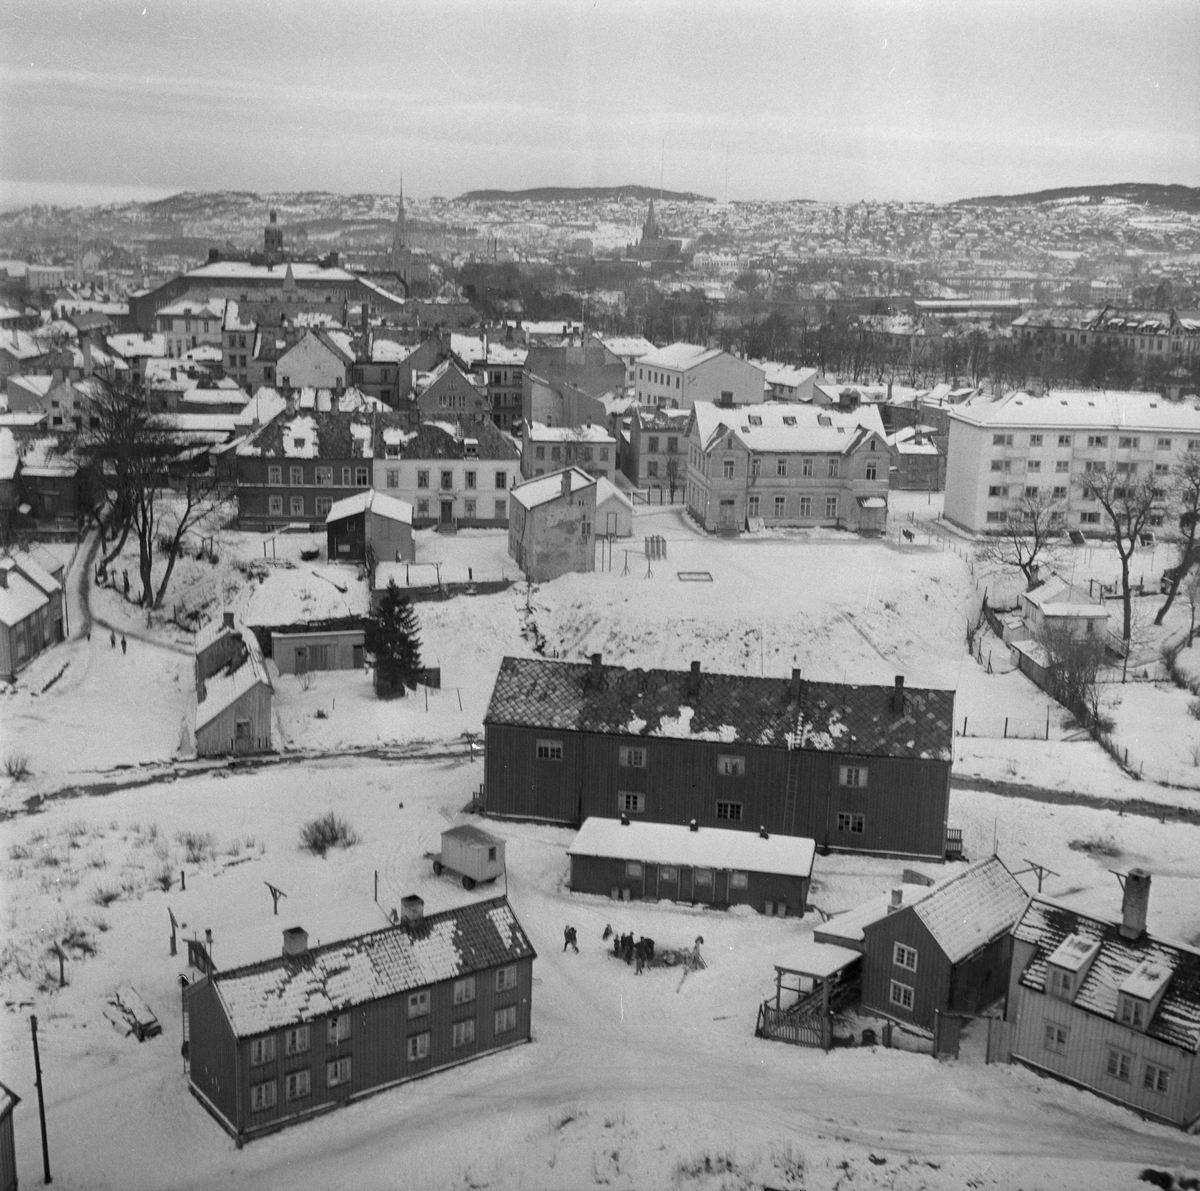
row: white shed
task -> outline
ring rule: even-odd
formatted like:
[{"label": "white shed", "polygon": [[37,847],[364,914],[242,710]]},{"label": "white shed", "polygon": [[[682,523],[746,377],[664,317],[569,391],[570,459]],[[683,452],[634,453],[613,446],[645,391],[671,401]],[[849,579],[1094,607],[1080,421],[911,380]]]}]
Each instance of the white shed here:
[{"label": "white shed", "polygon": [[595,524],[597,536],[608,535],[619,537],[630,537],[633,532],[633,502],[629,496],[605,478],[599,478],[597,482],[596,497],[596,519]]}]

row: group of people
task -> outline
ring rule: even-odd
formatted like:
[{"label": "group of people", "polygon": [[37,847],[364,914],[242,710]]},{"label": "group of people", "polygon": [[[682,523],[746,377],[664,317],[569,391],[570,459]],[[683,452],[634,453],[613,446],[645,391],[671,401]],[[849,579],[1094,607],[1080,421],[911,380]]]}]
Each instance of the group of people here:
[{"label": "group of people", "polygon": [[642,974],[646,965],[651,962],[654,956],[654,940],[643,936],[635,943],[633,934],[618,935],[610,925],[606,925],[602,938],[605,942],[611,937],[613,941],[613,956],[624,959],[627,964],[636,963],[635,974]]}]

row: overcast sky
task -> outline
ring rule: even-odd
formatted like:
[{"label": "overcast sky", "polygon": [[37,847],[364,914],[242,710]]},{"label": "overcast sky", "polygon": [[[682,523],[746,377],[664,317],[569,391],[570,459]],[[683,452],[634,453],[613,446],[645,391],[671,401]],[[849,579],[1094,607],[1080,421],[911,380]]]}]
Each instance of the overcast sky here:
[{"label": "overcast sky", "polygon": [[86,201],[196,189],[396,191],[403,173],[406,194],[454,196],[470,188],[643,183],[702,192],[719,197],[731,198],[944,199],[1065,185],[1125,181],[1200,183],[1200,4],[1193,0],[1013,0],[924,0],[737,3],[586,0],[488,3],[277,0],[74,4],[0,0],[0,201]]}]

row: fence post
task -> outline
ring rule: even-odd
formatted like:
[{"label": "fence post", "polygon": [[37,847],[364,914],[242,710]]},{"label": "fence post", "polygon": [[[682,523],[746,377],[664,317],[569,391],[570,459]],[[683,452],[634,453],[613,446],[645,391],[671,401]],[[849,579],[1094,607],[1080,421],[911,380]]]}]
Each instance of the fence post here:
[{"label": "fence post", "polygon": [[964,738],[967,734],[967,729],[968,717],[964,715],[964,724],[962,736],[963,734]]},{"label": "fence post", "polygon": [[[1005,717],[1004,729],[1003,738],[1007,740],[1007,736],[1008,722],[1009,722],[1008,717]],[[990,657],[989,659],[989,666],[990,664]]]},{"label": "fence post", "polygon": [[1050,710],[1047,706],[1045,738],[1048,742],[1049,737],[1050,723]]}]

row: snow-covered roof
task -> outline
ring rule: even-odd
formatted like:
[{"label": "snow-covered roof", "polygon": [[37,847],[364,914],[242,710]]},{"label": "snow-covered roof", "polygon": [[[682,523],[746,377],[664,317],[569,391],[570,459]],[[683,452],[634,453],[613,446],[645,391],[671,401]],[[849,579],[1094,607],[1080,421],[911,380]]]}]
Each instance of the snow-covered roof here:
[{"label": "snow-covered roof", "polygon": [[634,506],[631,498],[614,484],[605,477],[597,477],[596,502],[598,507],[611,498],[625,505],[631,510]]},{"label": "snow-covered roof", "polygon": [[706,827],[693,831],[686,825],[588,817],[567,850],[568,855],[613,858],[651,863],[746,871],[810,878],[815,854],[815,840],[773,833],[764,839],[758,832]]},{"label": "snow-covered roof", "polygon": [[0,569],[6,573],[6,583],[0,590],[0,622],[10,628],[18,624],[48,604],[48,596],[38,585],[25,576],[15,560],[10,558],[0,559]]},{"label": "snow-covered roof", "polygon": [[1168,401],[1158,393],[1097,390],[1051,390],[1040,398],[1018,390],[998,400],[980,397],[949,409],[950,418],[981,427],[1052,427],[1058,429],[1096,429],[1113,431],[1176,431],[1184,433],[1200,433],[1200,405],[1192,401]]},{"label": "snow-covered roof", "polygon": [[693,344],[678,342],[665,347],[653,349],[640,358],[638,363],[648,367],[678,370],[685,371],[716,358],[725,353],[719,348],[710,348]]},{"label": "snow-covered roof", "polygon": [[78,466],[72,454],[63,450],[62,439],[58,436],[48,436],[30,440],[21,447],[21,471],[28,476],[56,477],[69,477],[77,474]]},{"label": "snow-covered roof", "polygon": [[[996,855],[937,886],[916,904],[913,911],[929,931],[950,962],[957,963],[1011,929],[1028,904],[1028,894]],[[867,924],[866,933],[871,930],[873,924]]]},{"label": "snow-covered roof", "polygon": [[370,1002],[537,956],[506,898],[500,897],[429,915],[413,928],[402,924],[313,948],[294,959],[280,955],[255,964],[214,974],[213,981],[236,1037],[249,1037]]},{"label": "snow-covered roof", "polygon": [[647,339],[637,336],[628,336],[624,337],[605,337],[600,340],[608,350],[622,359],[638,360],[655,350],[653,344]]},{"label": "snow-covered roof", "polygon": [[314,262],[298,261],[287,262],[286,267],[277,265],[255,264],[243,261],[224,260],[206,264],[188,271],[186,277],[194,279],[206,279],[216,281],[262,279],[283,282],[289,269],[296,282],[334,282],[363,281],[363,279],[339,267],[325,267]]},{"label": "snow-covered roof", "polygon": [[787,962],[778,966],[810,976],[825,979],[861,960],[861,951],[824,942],[802,940],[791,945],[783,955]]},{"label": "snow-covered roof", "polygon": [[197,731],[209,723],[255,686],[262,685],[271,688],[271,683],[257,639],[251,629],[243,627],[239,632],[247,649],[242,663],[230,672],[214,675],[205,681],[205,698],[197,703],[195,726]]},{"label": "snow-covered roof", "polygon": [[[562,493],[562,471],[557,471],[546,476],[527,481],[510,490],[510,496],[524,508],[531,509],[559,498]],[[597,483],[597,479],[577,468],[565,469],[571,472],[571,490],[573,494]]]},{"label": "snow-covered roof", "polygon": [[296,458],[317,458],[319,449],[316,423],[312,417],[301,415],[284,422],[282,429],[282,454],[287,457]]},{"label": "snow-covered roof", "polygon": [[[484,362],[484,341],[481,336],[452,333],[450,337],[451,351],[468,365]],[[523,365],[528,355],[527,348],[511,346],[501,342],[494,342],[488,339],[486,364],[506,366],[518,366]]]},{"label": "snow-covered roof", "polygon": [[15,437],[9,429],[0,427],[0,479],[13,480],[20,458]]},{"label": "snow-covered roof", "polygon": [[337,501],[331,507],[326,519],[326,525],[370,510],[378,515],[411,526],[413,511],[412,505],[405,501],[389,496],[374,489],[369,489]]},{"label": "snow-covered roof", "polygon": [[888,446],[898,454],[905,455],[928,455],[935,456],[941,453],[935,443],[929,440],[925,433],[920,434],[917,427],[904,427],[887,437]]},{"label": "snow-covered roof", "polygon": [[0,332],[0,349],[15,360],[22,361],[38,357],[45,354],[47,349],[32,336],[25,331],[15,328]]},{"label": "snow-covered roof", "polygon": [[106,337],[107,346],[117,355],[126,360],[145,357],[164,358],[167,350],[165,333],[129,333],[127,334],[113,334]]},{"label": "snow-covered roof", "polygon": [[375,338],[371,344],[371,361],[378,363],[400,363],[414,353],[417,349],[416,345],[405,345],[392,340]]},{"label": "snow-covered roof", "polygon": [[223,618],[210,620],[198,629],[193,640],[194,653],[198,657],[224,636],[238,633],[237,629]]},{"label": "snow-covered roof", "polygon": [[794,388],[801,386],[818,375],[817,368],[792,366],[767,360],[752,360],[751,362],[763,370],[766,384]]},{"label": "snow-covered roof", "polygon": [[[1035,944],[1036,951],[1019,979],[1022,986],[1038,993],[1046,992],[1048,959],[1070,935],[1099,944],[1098,952],[1073,998],[1074,1007],[1114,1022],[1118,1020],[1120,993],[1130,979],[1139,990],[1144,985],[1136,974],[1147,964],[1170,977],[1157,1010],[1144,1027],[1148,1036],[1194,1054],[1200,1049],[1200,951],[1181,943],[1158,939],[1144,932],[1135,940],[1122,937],[1119,923],[1080,913],[1044,895],[1035,895],[1012,931],[1015,940]],[[1156,975],[1144,988],[1154,988],[1149,1000],[1160,990],[1164,977]]]},{"label": "snow-covered roof", "polygon": [[729,431],[752,453],[809,453],[842,454],[857,448],[867,436],[874,435],[882,448],[886,440],[878,408],[873,405],[861,405],[849,411],[805,404],[769,403],[732,408],[720,407],[708,402],[697,402],[693,408],[702,449],[707,450]]},{"label": "snow-covered roof", "polygon": [[1056,575],[1052,576],[1033,590],[1021,593],[1021,599],[1037,608],[1047,617],[1074,617],[1088,619],[1108,619],[1110,614],[1102,602],[1089,596],[1087,592]]},{"label": "snow-covered roof", "polygon": [[[842,913],[837,913],[828,921],[814,927],[814,937],[843,940],[847,942],[861,944],[864,937],[864,928],[886,917],[892,907],[891,894],[883,894]],[[902,887],[902,903],[897,909],[914,904],[931,892],[927,887],[906,885]]]},{"label": "snow-covered roof", "polygon": [[524,438],[535,443],[562,443],[567,442],[609,445],[616,443],[614,438],[602,425],[590,425],[573,427],[559,426],[548,426],[536,421],[524,423]]},{"label": "snow-covered roof", "polygon": [[20,388],[36,398],[45,397],[57,383],[53,375],[47,374],[26,374],[10,376],[7,381],[8,385]]},{"label": "snow-covered roof", "polygon": [[156,317],[184,317],[223,320],[225,312],[225,301],[221,299],[209,299],[201,300],[185,298],[160,308],[156,311]]},{"label": "snow-covered roof", "polygon": [[46,568],[27,551],[19,551],[12,556],[12,561],[24,576],[32,582],[46,594],[50,595],[62,590],[60,583],[52,576]]},{"label": "snow-covered roof", "polygon": [[240,413],[236,415],[236,424],[239,428],[243,427],[266,424],[285,410],[288,402],[276,389],[266,386],[260,386],[250,398]]}]

